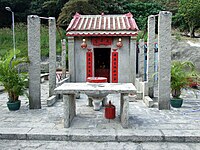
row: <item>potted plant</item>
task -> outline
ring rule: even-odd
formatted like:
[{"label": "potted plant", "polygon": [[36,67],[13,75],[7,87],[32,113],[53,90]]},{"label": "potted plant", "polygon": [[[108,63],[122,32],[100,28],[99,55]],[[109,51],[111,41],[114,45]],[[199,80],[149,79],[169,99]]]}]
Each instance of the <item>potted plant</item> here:
[{"label": "potted plant", "polygon": [[189,86],[190,82],[188,79],[192,79],[193,78],[192,73],[195,72],[195,67],[193,63],[189,61],[183,61],[185,62],[177,61],[173,61],[171,67],[171,93],[173,98],[171,100],[171,106],[173,107],[180,108],[183,102],[183,100],[184,99],[180,98],[181,93],[181,89]]},{"label": "potted plant", "polygon": [[[0,58],[0,83],[4,86],[5,90],[8,94],[8,100],[7,105],[9,110],[17,110],[20,108],[21,102],[18,98],[19,98],[19,96],[24,94],[25,88],[27,81],[27,73],[24,73],[20,72],[19,68],[19,64],[23,63],[28,62],[28,59],[26,58],[18,58],[14,59],[13,56],[14,56],[13,52],[8,52],[4,57]],[[15,53],[17,54],[20,52],[18,51]]]}]

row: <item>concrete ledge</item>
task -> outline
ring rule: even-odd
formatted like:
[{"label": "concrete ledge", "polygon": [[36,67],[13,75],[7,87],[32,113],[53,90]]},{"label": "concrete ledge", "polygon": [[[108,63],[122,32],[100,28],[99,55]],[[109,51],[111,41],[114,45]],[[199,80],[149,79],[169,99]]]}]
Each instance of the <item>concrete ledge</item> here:
[{"label": "concrete ledge", "polygon": [[49,107],[54,105],[56,101],[57,100],[56,95],[54,95],[52,96],[47,99],[47,106],[49,106]]},{"label": "concrete ledge", "polygon": [[158,130],[141,130],[135,129],[137,130],[132,129],[129,129],[125,130],[118,130],[117,133],[117,141],[120,142],[130,141],[133,142],[159,142],[163,141],[163,137],[162,133]]},{"label": "concrete ledge", "polygon": [[198,130],[173,130],[175,131],[169,130],[159,130],[131,129],[118,130],[112,129],[106,130],[108,129],[100,129],[102,130],[95,129],[91,130],[83,129],[74,129],[76,130],[70,129],[58,129],[60,130],[52,129],[29,129],[17,128],[13,129],[7,128],[0,128],[0,139],[7,140],[36,140],[59,141],[67,141],[90,142],[190,142],[199,143],[200,141],[200,131]]},{"label": "concrete ledge", "polygon": [[154,103],[154,102],[149,96],[145,96],[143,100],[145,104],[149,107],[153,107]]},{"label": "concrete ledge", "polygon": [[112,142],[116,141],[116,133],[114,129],[109,129],[109,131],[105,129],[98,130],[98,129],[91,130],[75,129],[77,130],[72,130],[70,133],[71,141],[88,142]]}]

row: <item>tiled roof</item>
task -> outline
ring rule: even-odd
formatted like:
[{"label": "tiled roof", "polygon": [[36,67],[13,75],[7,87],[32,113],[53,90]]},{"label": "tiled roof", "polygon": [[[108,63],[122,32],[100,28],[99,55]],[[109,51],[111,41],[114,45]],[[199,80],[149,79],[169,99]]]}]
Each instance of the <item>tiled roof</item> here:
[{"label": "tiled roof", "polygon": [[104,35],[105,36],[133,36],[137,35],[137,31],[139,30],[135,21],[131,13],[116,15],[103,15],[105,14],[99,15],[81,15],[77,13],[76,13],[70,23],[66,31],[67,31],[66,35],[69,36],[100,36]]}]

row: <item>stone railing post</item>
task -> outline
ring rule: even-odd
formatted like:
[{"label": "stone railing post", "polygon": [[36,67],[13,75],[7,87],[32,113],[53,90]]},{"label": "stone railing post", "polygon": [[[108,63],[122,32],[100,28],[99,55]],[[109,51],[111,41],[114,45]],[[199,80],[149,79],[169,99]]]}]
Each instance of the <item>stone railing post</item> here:
[{"label": "stone railing post", "polygon": [[159,13],[158,24],[158,66],[159,66],[158,71],[158,107],[160,110],[163,109],[170,109],[170,89],[171,71],[171,24],[172,12],[162,11]]},{"label": "stone railing post", "polygon": [[131,37],[130,42],[130,67],[131,65],[130,70],[130,82],[132,82],[135,86],[136,72],[136,37]]},{"label": "stone railing post", "polygon": [[144,41],[145,40],[141,39],[139,41],[139,57],[138,55],[139,62],[138,60],[139,64],[138,62],[138,68],[139,76],[142,80],[143,82],[144,80],[144,58],[145,60],[144,53]]},{"label": "stone railing post", "polygon": [[29,68],[29,108],[32,109],[40,109],[41,107],[41,95],[40,78],[40,61],[41,63],[40,56],[41,55],[40,48],[40,19],[38,16],[34,15],[29,15],[27,19],[28,33],[28,56],[30,61]]},{"label": "stone railing post", "polygon": [[75,82],[75,77],[76,79],[75,72],[75,59],[74,44],[74,37],[68,37],[68,55],[69,69],[70,78],[70,82]]},{"label": "stone railing post", "polygon": [[154,80],[153,76],[154,72],[154,49],[155,33],[155,16],[152,15],[148,17],[148,31],[147,48],[147,76],[148,88],[148,92],[150,97],[154,97]]},{"label": "stone railing post", "polygon": [[49,20],[49,97],[53,95],[54,94],[54,90],[56,87],[56,22],[54,17],[50,17]]},{"label": "stone railing post", "polygon": [[66,78],[66,41],[64,38],[62,41],[61,39],[62,51],[62,79]]}]

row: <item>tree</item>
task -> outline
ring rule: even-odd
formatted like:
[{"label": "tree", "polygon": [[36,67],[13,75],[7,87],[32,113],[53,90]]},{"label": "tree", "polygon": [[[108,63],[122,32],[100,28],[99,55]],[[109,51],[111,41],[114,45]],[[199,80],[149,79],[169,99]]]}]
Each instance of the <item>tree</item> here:
[{"label": "tree", "polygon": [[132,3],[128,3],[128,4],[124,6],[124,10],[127,12],[131,12],[136,20],[137,23],[139,28],[142,30],[146,30],[147,26],[147,20],[149,15],[155,15],[159,13],[159,11],[164,10],[164,7],[157,3],[149,2],[136,2]]},{"label": "tree", "polygon": [[179,0],[153,0],[153,2],[157,3],[165,7],[166,9],[167,10],[173,13],[174,14],[178,12],[178,4]]},{"label": "tree", "polygon": [[57,18],[58,17],[61,10],[65,3],[66,3],[70,0],[48,0],[44,2],[42,8],[46,11],[48,16],[53,16]]},{"label": "tree", "polygon": [[195,30],[200,27],[200,0],[180,0],[179,3],[179,7],[178,14],[176,14],[182,16],[189,27],[190,35],[191,38],[195,37]]},{"label": "tree", "polygon": [[129,3],[125,0],[103,0],[105,1],[101,2],[100,7],[102,12],[104,12],[106,14],[120,14],[125,13],[125,11],[124,6],[128,4]]},{"label": "tree", "polygon": [[[94,2],[91,0],[68,0],[70,1],[66,3],[62,9],[57,22],[59,26],[66,27],[69,23],[72,18],[73,14],[74,16],[76,12],[77,12],[81,14],[87,15],[92,14],[100,14],[100,12],[98,6],[99,5],[94,5]],[[97,4],[100,2],[96,3]]]}]

